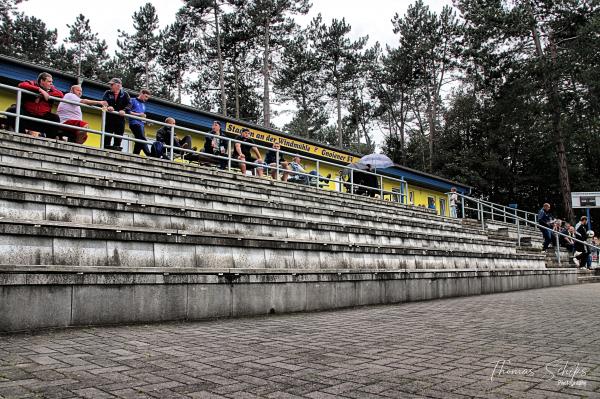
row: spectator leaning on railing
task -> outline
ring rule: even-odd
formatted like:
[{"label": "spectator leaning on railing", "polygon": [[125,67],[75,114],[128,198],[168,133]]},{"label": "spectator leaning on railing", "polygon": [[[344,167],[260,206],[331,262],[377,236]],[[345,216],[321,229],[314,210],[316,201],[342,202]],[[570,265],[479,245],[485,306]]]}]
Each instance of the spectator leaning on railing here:
[{"label": "spectator leaning on railing", "polygon": [[[83,121],[83,117],[80,105],[78,105],[65,102],[60,102],[57,108],[57,112],[61,123],[80,128],[88,128],[89,124],[88,122]],[[100,100],[80,99],[83,93],[82,87],[78,85],[72,85],[69,93],[65,94],[64,99],[70,101],[90,105],[98,105],[105,107],[108,105],[106,101]],[[80,144],[84,143],[87,139],[87,132],[75,129],[64,128],[63,131],[64,135],[68,137],[68,141]]]},{"label": "spectator leaning on railing", "polygon": [[553,228],[552,223],[553,218],[550,212],[550,203],[544,203],[538,214],[538,224],[545,227],[549,228],[550,230],[546,229],[542,227],[539,227],[543,235],[544,240],[543,247],[543,251],[546,251],[552,243],[552,229]]},{"label": "spectator leaning on railing", "polygon": [[[107,111],[115,111],[119,113],[118,115],[110,113],[106,114],[105,132],[114,134],[119,136],[123,136],[125,127],[125,112],[131,108],[131,100],[129,94],[122,89],[122,83],[120,78],[113,78],[109,81],[110,89],[105,92],[102,99],[108,103]],[[104,148],[120,151],[122,150],[121,144],[122,139],[119,137],[104,136]]]},{"label": "spectator leaning on railing", "polygon": [[[52,113],[53,100],[49,97],[63,98],[63,93],[54,86],[52,77],[48,72],[43,72],[38,75],[37,81],[26,81],[19,83],[18,87],[38,94],[23,93],[23,97],[21,111],[24,116],[28,116],[53,122],[60,123],[59,115]],[[37,121],[21,119],[19,132],[27,132],[32,135],[36,136],[43,132],[47,138],[56,138],[59,134],[59,130],[56,126]]]},{"label": "spectator leaning on railing", "polygon": [[[146,114],[145,103],[150,99],[150,91],[146,89],[141,89],[137,98],[131,99],[131,106],[128,113],[135,116],[146,118]],[[145,135],[145,129],[144,131],[145,122],[139,119],[129,118],[129,127],[135,138],[139,140],[148,141]],[[133,152],[134,154],[138,155],[143,151],[146,156],[150,156],[151,154],[147,143],[135,142]]]}]

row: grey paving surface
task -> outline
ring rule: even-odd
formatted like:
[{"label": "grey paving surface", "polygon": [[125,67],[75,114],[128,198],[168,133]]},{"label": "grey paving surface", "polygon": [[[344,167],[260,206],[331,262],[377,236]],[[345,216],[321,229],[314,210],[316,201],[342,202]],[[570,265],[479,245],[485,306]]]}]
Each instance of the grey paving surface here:
[{"label": "grey paving surface", "polygon": [[320,313],[276,316],[261,318],[138,326],[75,329],[34,334],[0,335],[0,397],[85,398],[255,398],[399,398],[422,397],[445,398],[485,397],[498,398],[600,398],[600,283],[530,291]]}]

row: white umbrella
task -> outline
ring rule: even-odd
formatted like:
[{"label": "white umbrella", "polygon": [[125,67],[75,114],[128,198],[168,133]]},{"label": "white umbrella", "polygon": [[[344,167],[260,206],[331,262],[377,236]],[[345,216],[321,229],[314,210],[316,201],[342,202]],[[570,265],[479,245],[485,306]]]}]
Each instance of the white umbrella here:
[{"label": "white umbrella", "polygon": [[373,153],[362,157],[357,163],[359,165],[371,165],[371,167],[377,169],[390,167],[394,165],[394,162],[390,158],[383,154]]}]

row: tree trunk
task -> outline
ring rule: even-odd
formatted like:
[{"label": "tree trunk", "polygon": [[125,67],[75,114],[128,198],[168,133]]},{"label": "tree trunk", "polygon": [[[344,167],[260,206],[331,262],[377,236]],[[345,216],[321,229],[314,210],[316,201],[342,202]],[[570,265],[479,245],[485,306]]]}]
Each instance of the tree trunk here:
[{"label": "tree trunk", "polygon": [[429,172],[433,172],[433,165],[434,143],[436,133],[435,126],[436,101],[435,93],[434,96],[430,98],[430,102],[428,106],[428,115],[427,115],[429,127],[429,161],[428,168]]},{"label": "tree trunk", "polygon": [[264,51],[263,60],[263,68],[264,88],[263,107],[264,119],[264,123],[263,123],[265,127],[270,127],[270,99],[269,78],[270,74],[269,70],[270,66],[269,62],[270,52],[270,26],[268,20],[265,24]]},{"label": "tree trunk", "polygon": [[235,115],[236,119],[240,119],[240,112],[239,91],[239,72],[237,68],[238,67],[234,67],[234,77],[235,83],[234,81],[235,91]]},{"label": "tree trunk", "polygon": [[338,145],[341,149],[343,146],[342,122],[341,113],[341,98],[340,87],[339,82],[336,82],[336,95],[337,117],[337,125],[338,141]]},{"label": "tree trunk", "polygon": [[532,35],[538,57],[544,68],[544,87],[548,103],[549,110],[551,114],[552,128],[552,132],[558,164],[559,174],[559,182],[565,215],[570,222],[575,222],[575,217],[571,201],[571,192],[568,169],[568,165],[564,143],[561,119],[561,105],[557,87],[556,66],[556,57],[555,46],[552,33],[549,36],[550,58],[552,62],[548,62],[548,56],[542,47],[537,26],[534,19],[534,24],[532,28]]},{"label": "tree trunk", "polygon": [[221,46],[221,41],[219,25],[218,16],[218,5],[217,0],[214,0],[214,16],[216,33],[217,49],[219,68],[219,82],[221,102],[222,111],[221,112],[223,116],[227,116],[227,111],[226,96],[224,86],[224,72],[222,55]]}]

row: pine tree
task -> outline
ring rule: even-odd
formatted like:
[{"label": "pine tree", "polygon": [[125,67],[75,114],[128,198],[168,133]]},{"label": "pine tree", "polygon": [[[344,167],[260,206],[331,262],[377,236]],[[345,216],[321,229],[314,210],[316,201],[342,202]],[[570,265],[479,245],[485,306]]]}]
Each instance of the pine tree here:
[{"label": "pine tree", "polygon": [[184,76],[191,66],[193,55],[191,48],[192,44],[188,25],[178,17],[175,22],[167,27],[161,32],[162,44],[159,50],[158,63],[161,68],[161,80],[163,91],[163,96],[170,99],[175,98],[177,102],[181,102],[184,83]]},{"label": "pine tree", "polygon": [[342,104],[347,98],[352,89],[352,84],[364,61],[362,51],[369,37],[361,37],[355,41],[351,40],[349,36],[352,27],[343,20],[333,19],[330,26],[323,24],[321,14],[311,22],[309,29],[316,53],[324,74],[324,85],[327,95],[336,103],[338,145],[342,146],[344,142],[342,124]]},{"label": "pine tree", "polygon": [[90,78],[99,78],[100,73],[108,59],[107,46],[105,40],[99,41],[97,33],[92,33],[88,18],[87,20],[84,15],[80,13],[72,25],[67,24],[69,31],[69,37],[65,38],[65,43],[69,45],[68,50],[72,51],[75,62],[76,68],[68,67],[63,70],[76,73],[79,80],[84,76]]},{"label": "pine tree", "polygon": [[302,31],[287,45],[282,55],[281,64],[274,80],[274,87],[279,97],[286,101],[293,101],[297,110],[292,121],[286,125],[285,129],[289,130],[298,135],[313,139],[317,136],[319,131],[327,125],[328,119],[326,108],[325,93],[322,88],[323,87],[324,77],[314,49],[312,49],[306,31]]},{"label": "pine tree", "polygon": [[262,48],[263,101],[263,124],[268,127],[271,126],[271,113],[270,104],[271,100],[270,85],[272,70],[278,65],[277,62],[273,62],[273,58],[287,42],[297,26],[291,17],[294,15],[302,15],[307,13],[310,8],[310,4],[308,0],[256,0],[249,3],[240,0],[236,2],[240,8],[244,7],[249,19],[252,29],[260,39],[258,43]]},{"label": "pine tree", "polygon": [[440,113],[442,89],[451,80],[449,75],[457,66],[457,56],[459,52],[459,41],[461,33],[461,28],[455,14],[449,6],[444,7],[439,15],[429,10],[422,0],[417,0],[414,4],[409,6],[404,18],[396,14],[392,21],[395,33],[399,35],[399,45],[403,52],[411,61],[418,90],[414,103],[415,107],[425,106],[423,122],[427,126],[428,134],[428,170],[433,172],[434,146],[436,139],[436,131],[441,122],[439,118]]},{"label": "pine tree", "polygon": [[0,0],[0,54],[4,54],[8,55],[12,53],[13,43],[13,36],[16,30],[14,22],[17,15],[16,6],[22,2],[22,0]]},{"label": "pine tree", "polygon": [[[222,49],[221,24],[222,6],[228,2],[221,0],[185,0],[185,5],[180,12],[192,31],[195,31],[195,45],[197,56],[201,53],[205,56],[210,52],[216,52],[216,59],[218,67],[218,81],[220,101],[220,112],[227,117],[227,110],[224,71],[224,63]],[[210,81],[209,75],[205,70],[199,72],[206,76],[197,80],[196,85],[203,81]],[[208,64],[201,62],[197,64],[202,70]]]},{"label": "pine tree", "polygon": [[47,29],[46,24],[41,20],[35,17],[29,17],[21,13],[17,15],[13,25],[20,27],[13,32],[10,55],[19,58],[35,63],[49,66],[53,66],[53,57],[54,47],[57,42],[57,33],[56,29],[52,30]]},{"label": "pine tree", "polygon": [[119,40],[116,42],[120,50],[117,54],[117,61],[122,69],[123,81],[124,86],[129,87],[137,87],[141,85],[155,91],[160,91],[157,77],[156,60],[160,44],[160,38],[156,32],[159,26],[159,22],[155,7],[151,3],[147,3],[133,14],[133,24],[135,31],[132,35],[120,30],[119,31]]}]

